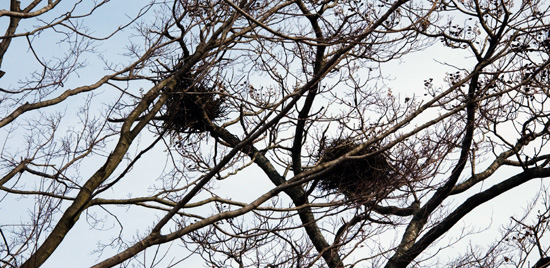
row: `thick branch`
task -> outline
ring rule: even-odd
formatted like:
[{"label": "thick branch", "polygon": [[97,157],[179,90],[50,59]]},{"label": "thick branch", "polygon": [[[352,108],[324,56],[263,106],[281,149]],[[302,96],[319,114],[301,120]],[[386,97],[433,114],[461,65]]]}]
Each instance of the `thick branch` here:
[{"label": "thick branch", "polygon": [[[408,257],[412,259],[416,258],[419,254],[436,240],[449,230],[461,219],[475,208],[502,194],[535,178],[544,178],[550,176],[550,168],[531,168],[504,181],[488,189],[469,198],[450,214],[441,222],[436,226],[431,229],[408,250]],[[403,262],[393,267],[405,267],[409,262]]]},{"label": "thick branch", "polygon": [[[139,132],[146,124],[142,121],[136,125],[132,130],[131,127],[140,114],[147,110],[159,94],[161,89],[168,85],[170,81],[172,85],[176,85],[172,78],[160,83],[148,92],[126,120],[122,127],[119,140],[114,150],[108,157],[104,165],[93,174],[85,183],[71,204],[63,214],[50,234],[43,243],[37,250],[21,267],[24,268],[38,267],[43,264],[59,245],[70,230],[78,220],[79,216],[89,204],[93,193],[99,186],[103,182],[112,174],[122,160],[132,142]],[[159,99],[149,113],[150,118],[160,110],[167,96],[162,97],[164,98]]]}]

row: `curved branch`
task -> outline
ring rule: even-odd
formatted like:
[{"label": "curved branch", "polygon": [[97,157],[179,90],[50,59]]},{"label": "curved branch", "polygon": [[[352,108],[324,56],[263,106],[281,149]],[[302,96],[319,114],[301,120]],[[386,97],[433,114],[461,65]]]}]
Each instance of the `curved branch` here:
[{"label": "curved branch", "polygon": [[[30,18],[38,16],[43,14],[51,10],[61,2],[61,0],[57,0],[54,2],[49,1],[47,5],[40,9],[32,12],[30,12],[31,9],[35,7],[38,3],[42,1],[43,0],[35,0],[28,7],[21,11],[12,9],[8,11],[9,10],[0,10],[0,17],[7,16],[15,18]],[[20,1],[15,1],[18,2]]]},{"label": "curved branch", "polygon": [[476,194],[469,198],[450,214],[441,222],[431,229],[408,250],[408,254],[409,258],[414,258],[418,255],[438,238],[440,237],[449,230],[462,218],[478,206],[485,203],[490,200],[535,178],[544,178],[550,176],[550,168],[531,168],[520,173],[480,193]]}]

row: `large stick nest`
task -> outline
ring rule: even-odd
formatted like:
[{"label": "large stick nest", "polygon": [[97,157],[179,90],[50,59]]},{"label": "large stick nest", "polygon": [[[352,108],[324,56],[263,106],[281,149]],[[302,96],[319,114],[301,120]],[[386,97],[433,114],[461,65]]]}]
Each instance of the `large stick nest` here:
[{"label": "large stick nest", "polygon": [[225,113],[223,108],[224,98],[219,96],[219,89],[214,86],[208,86],[205,84],[187,79],[181,79],[176,89],[168,92],[169,96],[165,104],[165,108],[163,118],[164,120],[163,127],[171,133],[201,133],[209,130],[208,121],[212,121],[220,117]]},{"label": "large stick nest", "polygon": [[[319,179],[317,187],[323,191],[330,193],[339,193],[344,195],[347,199],[356,202],[361,202],[385,197],[402,184],[401,179],[396,174],[386,155],[382,153],[373,153],[377,151],[377,145],[370,147],[366,147],[355,155],[359,156],[364,155],[368,156],[355,159],[350,159],[339,163],[331,169],[325,172]],[[361,144],[348,138],[339,138],[321,145],[316,159],[322,163],[334,160],[340,157],[359,146]]]}]

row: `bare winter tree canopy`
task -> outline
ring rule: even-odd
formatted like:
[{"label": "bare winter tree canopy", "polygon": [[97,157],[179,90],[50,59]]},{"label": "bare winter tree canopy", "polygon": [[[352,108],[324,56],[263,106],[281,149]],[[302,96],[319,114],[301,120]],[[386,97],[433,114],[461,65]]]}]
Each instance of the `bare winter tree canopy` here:
[{"label": "bare winter tree canopy", "polygon": [[[550,256],[550,195],[547,191],[550,165],[550,3],[545,0],[199,0],[74,1],[50,0],[4,0],[0,5],[0,267],[318,267],[543,267]],[[506,210],[505,220],[477,220],[473,215],[482,209],[501,207]]]}]

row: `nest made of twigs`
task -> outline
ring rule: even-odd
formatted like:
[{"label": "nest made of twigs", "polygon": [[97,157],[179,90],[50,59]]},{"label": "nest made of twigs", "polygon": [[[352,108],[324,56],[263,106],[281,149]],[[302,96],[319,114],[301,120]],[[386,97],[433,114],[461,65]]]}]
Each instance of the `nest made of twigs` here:
[{"label": "nest made of twigs", "polygon": [[[317,186],[320,190],[330,193],[338,193],[342,194],[349,200],[360,202],[384,197],[399,186],[400,184],[386,155],[380,152],[374,153],[378,150],[377,146],[371,146],[363,149],[355,155],[368,155],[361,158],[345,160],[324,173],[319,179]],[[334,160],[342,156],[360,145],[361,144],[349,138],[339,138],[321,145],[317,157],[318,160],[322,163]]]},{"label": "nest made of twigs", "polygon": [[168,92],[169,96],[165,104],[163,119],[163,128],[173,133],[201,133],[209,130],[208,121],[212,121],[220,117],[225,113],[223,108],[224,98],[219,95],[219,90],[214,86],[209,86],[199,83],[189,81],[192,79],[182,79],[178,84],[175,90]]}]

